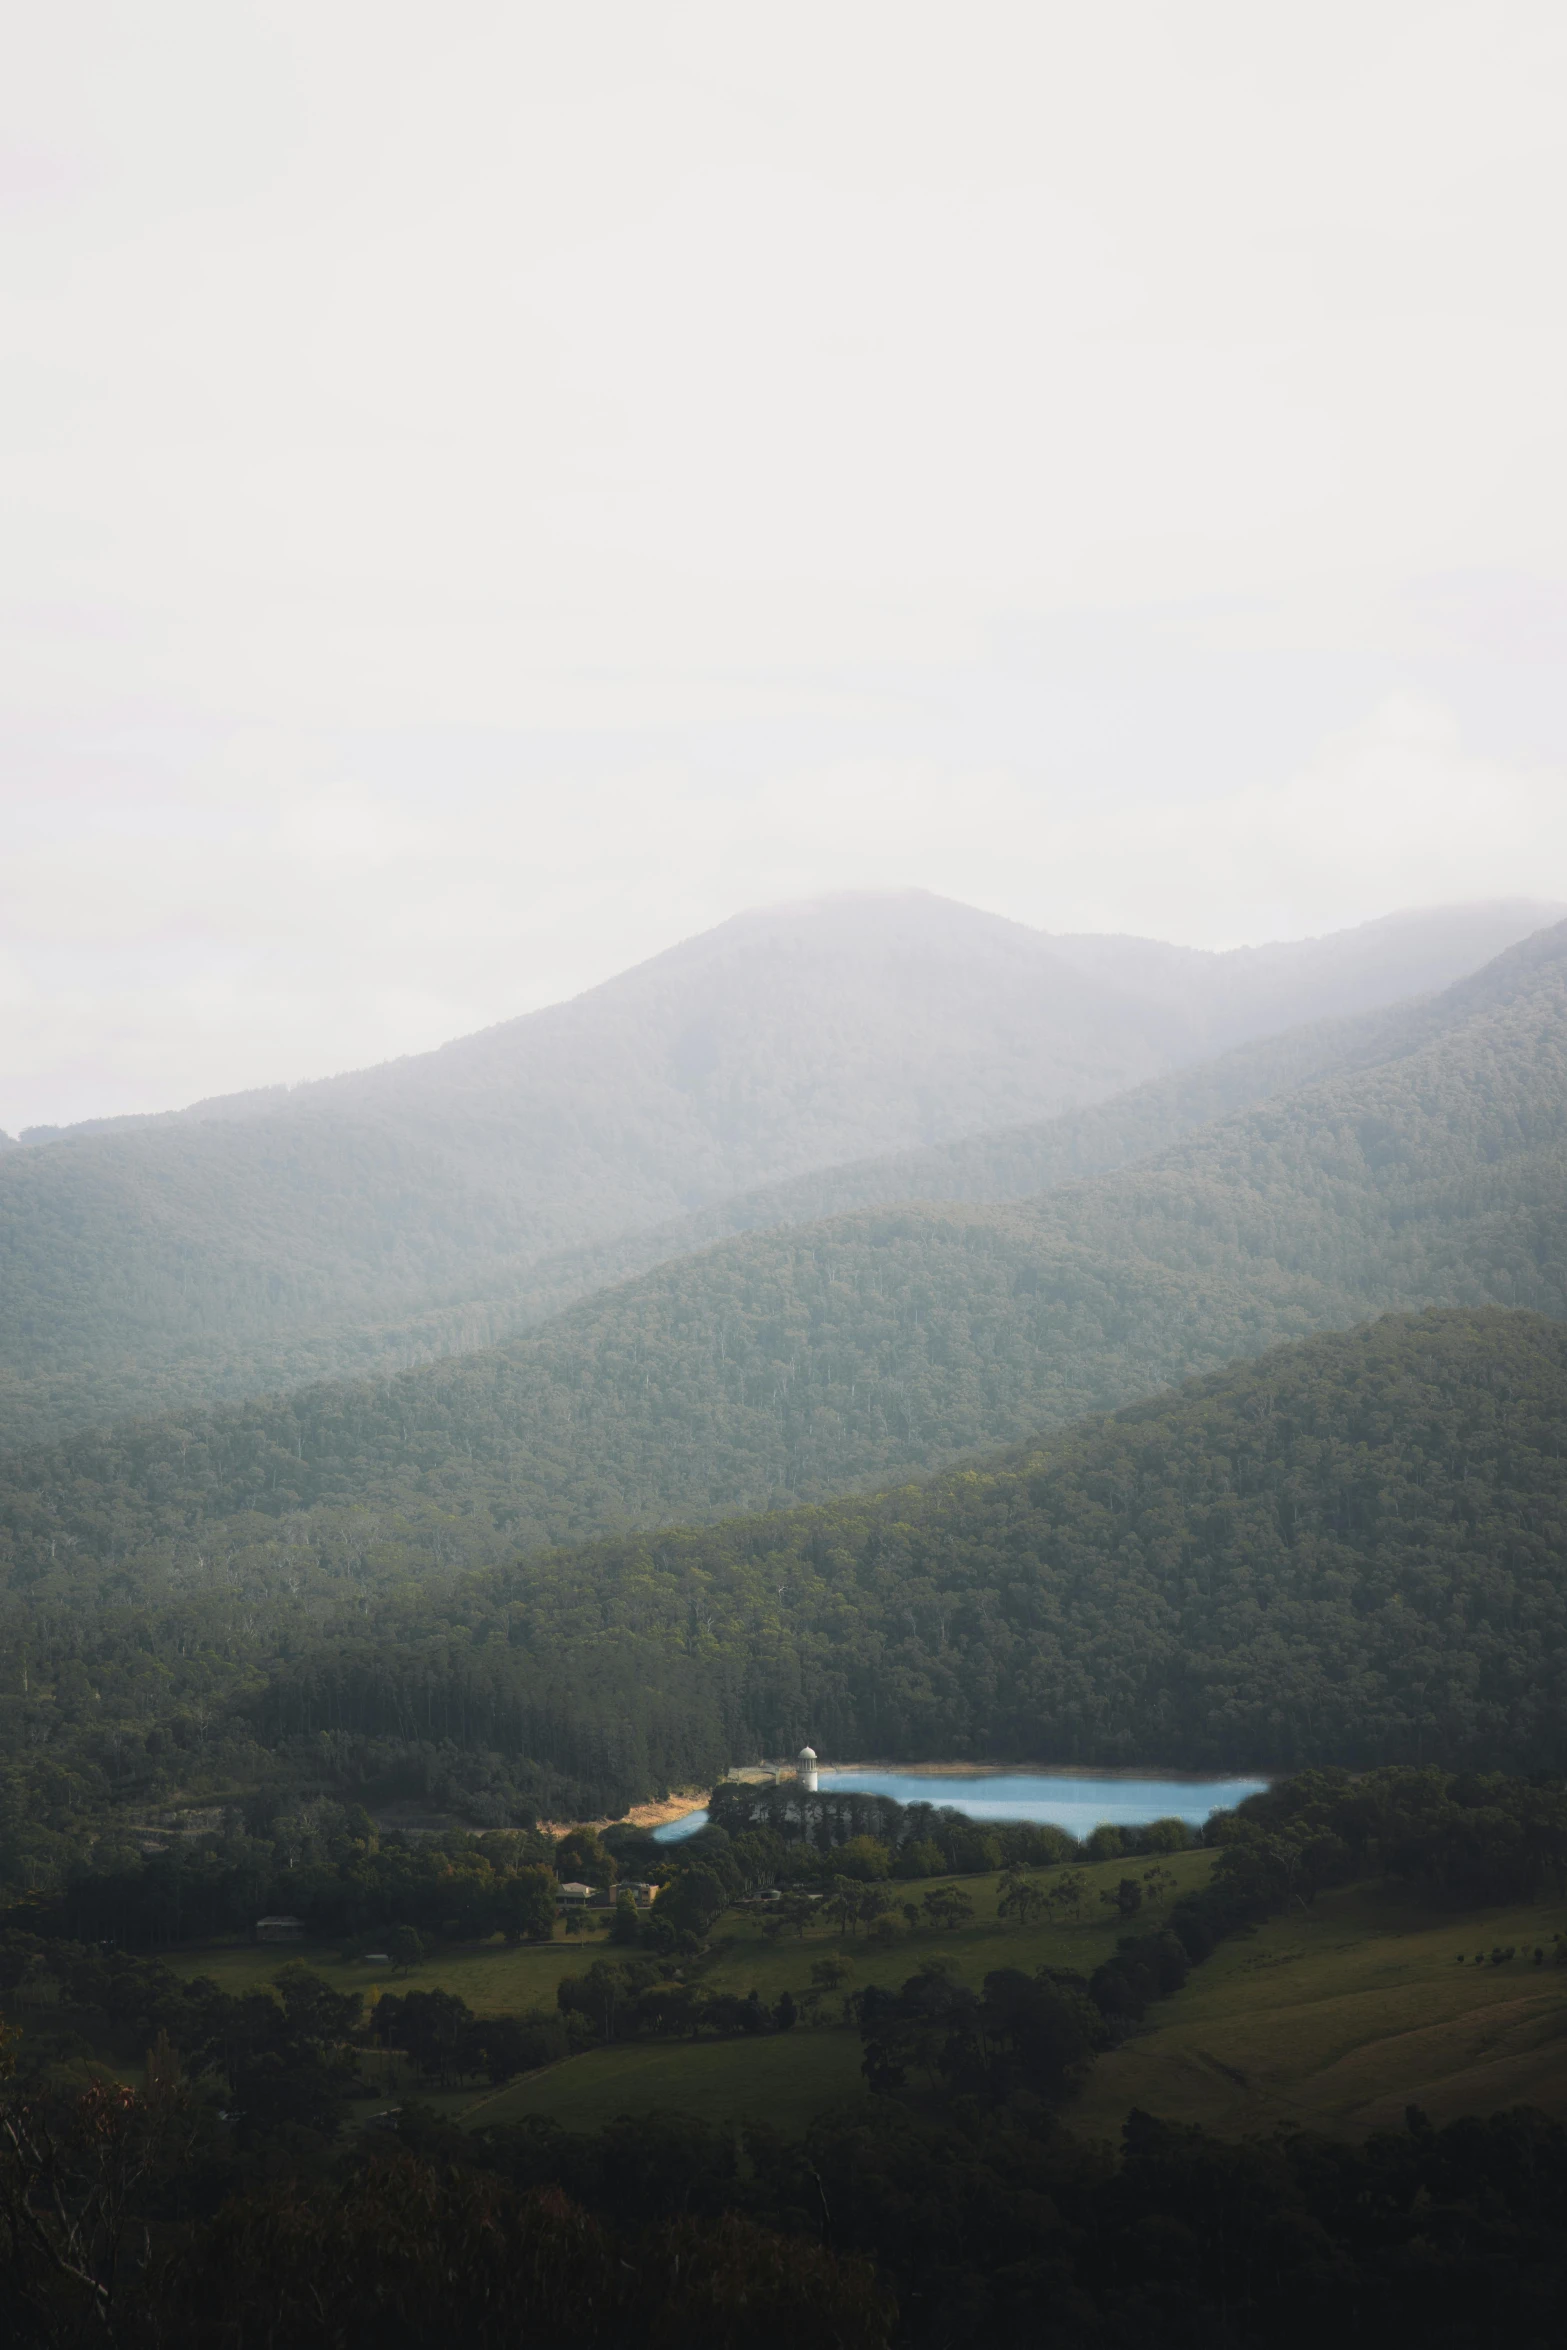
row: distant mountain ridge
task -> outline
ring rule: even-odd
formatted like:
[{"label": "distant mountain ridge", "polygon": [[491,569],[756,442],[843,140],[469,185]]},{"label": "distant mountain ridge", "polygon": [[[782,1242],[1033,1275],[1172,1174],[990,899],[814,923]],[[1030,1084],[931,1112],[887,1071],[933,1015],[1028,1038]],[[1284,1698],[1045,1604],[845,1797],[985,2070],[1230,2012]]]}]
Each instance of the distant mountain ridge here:
[{"label": "distant mountain ridge", "polygon": [[[646,980],[680,980],[725,964],[752,942],[780,940],[809,948],[814,925],[912,916],[915,925],[958,923],[989,948],[999,940],[1066,965],[1097,989],[1151,1011],[1153,1031],[1177,1032],[1191,1053],[1222,1051],[1239,1042],[1318,1019],[1341,1017],[1444,988],[1521,939],[1567,916],[1567,905],[1524,898],[1401,911],[1343,931],[1299,940],[1215,950],[1184,947],[1131,934],[1047,933],[917,890],[854,893],[741,914],[577,996],[426,1051],[337,1076],[204,1098],[177,1110],[28,1128],[16,1140],[29,1145],[189,1123],[231,1122],[326,1105],[371,1092],[394,1096],[421,1077],[499,1055],[536,1025],[591,1015]],[[938,935],[904,921],[901,936],[884,942],[904,951],[930,952]]]},{"label": "distant mountain ridge", "polygon": [[[1067,1121],[1067,1148],[1083,1147],[1084,1120],[1120,1125],[1122,1146],[1180,1114],[1182,1085],[1207,1093],[1222,1113],[1133,1164],[1007,1206],[916,1201],[733,1238],[581,1302],[526,1339],[391,1379],[336,1385],[85,1436],[0,1470],[0,1512],[15,1573],[45,1572],[37,1544],[63,1537],[125,1574],[187,1574],[221,1554],[227,1574],[273,1574],[280,1548],[374,1547],[409,1567],[495,1560],[553,1542],[824,1498],[1065,1424],[1278,1344],[1390,1310],[1501,1305],[1567,1318],[1567,923],[1522,942],[1436,1000],[1349,1025],[1347,1061],[1320,1031],[1290,1045],[1308,1079],[1236,1108],[1225,1100],[1248,1056]],[[1051,1146],[1037,1136],[1018,1146],[1042,1164]]]},{"label": "distant mountain ridge", "polygon": [[[1441,991],[1522,939],[1567,917],[1567,907],[1553,902],[1507,901],[1463,910],[1470,918],[1461,934],[1487,950],[1471,960],[1454,955],[1458,940],[1441,911],[1405,911],[1325,937],[1208,952],[1118,935],[1052,936],[1052,948],[1087,976],[1104,979],[1130,994],[1145,994],[1202,1021],[1211,1051],[1295,1025],[1305,1018],[1341,1017],[1408,997]],[[1311,1009],[1300,1011],[1308,989]]]},{"label": "distant mountain ridge", "polygon": [[236,1097],[7,1151],[0,1160],[0,1449],[145,1412],[400,1366],[487,1344],[598,1286],[706,1239],[728,1204],[756,1195],[744,1221],[769,1213],[761,1194],[851,1163],[862,1171],[831,1204],[909,1195],[910,1169],[873,1170],[911,1150],[950,1151],[974,1134],[1038,1122],[1123,1093],[1249,1034],[1385,1004],[1467,971],[1536,925],[1547,909],[1518,902],[1402,916],[1333,938],[1214,957],[1133,940],[1058,940],[919,892],[834,900],[742,916],[574,1000],[409,1060],[287,1091]]}]

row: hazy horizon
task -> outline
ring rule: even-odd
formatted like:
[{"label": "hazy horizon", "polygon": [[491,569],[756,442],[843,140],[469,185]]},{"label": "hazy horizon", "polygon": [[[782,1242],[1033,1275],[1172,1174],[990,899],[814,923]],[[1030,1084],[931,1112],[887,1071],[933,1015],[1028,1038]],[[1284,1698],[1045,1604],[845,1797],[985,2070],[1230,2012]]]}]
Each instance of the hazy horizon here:
[{"label": "hazy horizon", "polygon": [[0,1124],[58,1123],[367,1065],[571,995],[750,904],[846,888],[924,886],[1050,931],[1122,931],[1205,947],[1327,933],[1401,906],[1528,894],[1567,899],[1567,478],[1559,444],[1567,365],[1552,223],[1567,209],[1567,24],[1548,6],[1377,0],[1265,15],[1224,0],[1095,12],[994,0],[957,12],[867,0],[771,15],[694,0],[561,12],[464,0],[447,9],[67,0],[16,24],[0,104],[1,402],[0,685]]},{"label": "hazy horizon", "polygon": [[[972,914],[994,914],[994,909],[974,907],[940,892],[911,887],[902,889],[863,888],[824,892],[808,898],[781,898],[739,908],[716,923],[665,944],[646,957],[604,973],[570,995],[506,1012],[471,1035],[575,1000],[749,918],[807,912],[828,905],[925,897]],[[252,1083],[234,1083],[201,1095],[109,1109],[85,1109],[68,1118],[19,1120],[8,1126],[0,1116],[0,1134],[14,1138],[118,1118],[158,1117],[229,1096],[262,1091],[288,1092],[409,1059],[462,1038],[444,1037],[369,1061]],[[1522,895],[1515,899],[1473,899],[1442,906],[1400,906],[1343,928],[1282,939],[1243,940],[1218,948],[1144,937],[1136,933],[1047,931],[1034,924],[1017,925],[1043,939],[1069,943],[1094,938],[1168,947],[1217,960],[1232,955],[1350,935],[1421,916],[1514,904],[1540,914],[1545,928],[1567,909]],[[996,919],[1009,923],[1016,918],[997,914]]]}]

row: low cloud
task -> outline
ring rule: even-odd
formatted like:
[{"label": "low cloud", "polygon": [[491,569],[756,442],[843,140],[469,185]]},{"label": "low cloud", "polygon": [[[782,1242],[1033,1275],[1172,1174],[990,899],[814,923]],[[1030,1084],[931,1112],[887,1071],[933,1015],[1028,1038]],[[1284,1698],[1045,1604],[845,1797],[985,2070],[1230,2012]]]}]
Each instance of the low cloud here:
[{"label": "low cloud", "polygon": [[7,955],[1,970],[0,1125],[20,1125],[175,1104],[215,1092],[307,1077],[417,1049],[574,992],[751,904],[851,888],[923,886],[1051,930],[1127,930],[1209,946],[1323,932],[1407,905],[1511,895],[1567,898],[1567,790],[1560,772],[1511,766],[1467,752],[1452,715],[1433,703],[1393,697],[1278,784],[1176,800],[1077,787],[1067,775],[886,757],[804,759],[744,781],[645,752],[542,770],[536,744],[424,740],[411,772],[388,775],[369,753],[314,738],[251,734],[150,759],[107,748],[32,809],[0,886]]}]

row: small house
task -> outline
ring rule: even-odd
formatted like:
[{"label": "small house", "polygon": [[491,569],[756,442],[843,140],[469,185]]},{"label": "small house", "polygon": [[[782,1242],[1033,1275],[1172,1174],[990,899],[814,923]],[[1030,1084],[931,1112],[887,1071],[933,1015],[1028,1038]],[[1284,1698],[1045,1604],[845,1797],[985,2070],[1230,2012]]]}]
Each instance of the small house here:
[{"label": "small house", "polygon": [[304,1934],[304,1922],[295,1915],[269,1915],[255,1921],[254,1939],[260,1942],[278,1942],[300,1940]]},{"label": "small house", "polygon": [[574,1905],[587,1903],[595,1889],[583,1882],[571,1881],[560,1885],[558,1890],[561,1901],[568,1904]]}]

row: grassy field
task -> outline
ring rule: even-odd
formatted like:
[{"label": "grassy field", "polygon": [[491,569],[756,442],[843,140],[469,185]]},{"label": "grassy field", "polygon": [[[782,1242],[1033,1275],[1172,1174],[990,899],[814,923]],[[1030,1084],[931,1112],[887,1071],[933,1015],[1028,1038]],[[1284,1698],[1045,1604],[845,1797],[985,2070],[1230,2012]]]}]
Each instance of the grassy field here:
[{"label": "grassy field", "polygon": [[[1180,1993],[1150,2011],[1147,2032],[1100,2060],[1072,2125],[1096,2136],[1114,2136],[1133,2107],[1237,2137],[1299,2124],[1354,2138],[1400,2123],[1412,2102],[1438,2122],[1524,2103],[1567,2117],[1567,1970],[1550,1965],[1553,1935],[1567,1927],[1567,1905],[1552,1903],[1453,1916],[1374,1882],[1323,1896],[1312,1913],[1299,1912],[1219,1948]],[[1512,1945],[1525,1954],[1504,1965],[1474,1965],[1474,1954]],[[1544,1967],[1532,1963],[1536,1946],[1548,1953]]]},{"label": "grassy field", "polygon": [[[953,1960],[964,1980],[978,1984],[988,1970],[1005,1964],[1033,1968],[1046,1962],[1090,1973],[1112,1950],[1125,1924],[1100,1898],[1128,1874],[1141,1879],[1149,1862],[1105,1862],[1081,1871],[1088,1887],[1081,1920],[1021,1928],[995,1916],[1000,1878],[991,1876],[922,1880],[894,1891],[917,1900],[938,1885],[959,1885],[975,1905],[974,1921],[949,1931],[924,1928],[901,1936],[887,1951],[873,1952],[861,1937],[844,1939],[826,1925],[812,1925],[803,1937],[769,1941],[761,1931],[761,1912],[743,1904],[725,1914],[714,1932],[714,1958],[700,1970],[704,1987],[747,1994],[754,1987],[770,2005],[787,1986],[797,1995],[809,1984],[811,1962],[831,1952],[853,1960],[855,1984],[902,1981],[934,1949]],[[561,1976],[582,1971],[598,1957],[618,1955],[597,1932],[569,1938],[558,1932],[553,1943],[509,1948],[500,1942],[436,1945],[421,1964],[394,1981],[385,1967],[339,1959],[333,1946],[308,1942],[261,1946],[237,1942],[186,1947],[164,1954],[169,1965],[186,1976],[207,1975],[233,1993],[268,1983],[283,1964],[300,1959],[340,1988],[447,1988],[461,1995],[478,2015],[552,2006]],[[1135,1919],[1139,1931],[1158,1925],[1177,1896],[1205,1880],[1214,1856],[1196,1851],[1159,1862],[1167,1879]]]},{"label": "grassy field", "polygon": [[595,2129],[621,2114],[659,2109],[683,2111],[715,2123],[761,2119],[788,2135],[801,2135],[813,2115],[838,2098],[861,2090],[861,2045],[857,2032],[841,2029],[802,2031],[759,2040],[637,2044],[591,2053],[453,2108],[465,2126],[486,2126],[540,2114],[579,2131]]},{"label": "grassy field", "polygon": [[[428,2101],[459,2120],[486,2123],[537,2111],[583,2129],[621,2112],[670,2105],[715,2119],[766,2118],[782,2129],[797,2130],[822,2103],[859,2086],[860,2045],[853,2032],[803,2027],[783,2038],[635,2045],[589,2052],[499,2092],[478,2089],[429,2094]],[[1127,1929],[1117,1911],[1099,1899],[1128,1874],[1141,1881],[1151,1863],[1106,1862],[1083,1870],[1088,1889],[1080,1919],[1021,1927],[995,1916],[1000,1879],[992,1876],[922,1880],[898,1891],[917,1901],[938,1883],[960,1885],[975,1905],[974,1920],[953,1930],[916,1929],[881,1951],[821,1924],[774,1942],[761,1933],[761,1912],[743,1905],[727,1913],[715,1931],[713,1956],[699,1971],[702,1987],[748,1994],[754,1988],[770,2007],[787,1987],[798,1999],[809,1989],[812,1963],[830,1954],[852,1962],[849,1987],[901,1982],[932,1952],[944,1956],[976,1987],[994,1967],[1053,1964],[1091,1973]],[[188,1976],[205,1974],[235,1993],[268,1983],[282,1964],[302,1959],[338,1987],[453,1989],[480,2014],[553,2006],[559,1979],[614,1953],[602,1935],[558,1935],[551,1944],[510,1949],[499,1943],[440,1946],[394,1985],[385,1968],[340,1960],[331,1946],[222,1944],[171,1952],[167,1962]],[[1156,1927],[1176,1897],[1206,1879],[1213,1855],[1197,1851],[1161,1860],[1162,1877],[1135,1921],[1139,1931]],[[428,2094],[396,2067],[362,2108],[367,2115],[387,2099]]]},{"label": "grassy field", "polygon": [[[1351,2137],[1398,2123],[1411,2102],[1438,2120],[1528,2102],[1567,2118],[1567,1970],[1532,1962],[1567,1925],[1567,1903],[1453,1916],[1376,1882],[1325,1895],[1315,1907],[1222,1946],[1175,1997],[1150,2011],[1145,2030],[1099,2062],[1070,2122],[1088,2135],[1113,2138],[1134,2106],[1236,2137],[1301,2123]],[[367,2060],[363,2113],[416,2094],[469,2126],[539,2114],[588,2129],[620,2112],[672,2106],[718,2121],[759,2117],[794,2132],[821,2106],[859,2087],[860,2042],[837,2022],[840,1995],[828,1994],[819,2024],[773,2038],[633,2044],[591,2052],[505,2087],[426,2092],[401,2061]],[[1091,1973],[1126,1926],[1098,1896],[1146,1865],[1110,1862],[1085,1871],[1089,1891],[1079,1920],[1021,1928],[996,1918],[997,1877],[956,1879],[976,1906],[973,1921],[950,1932],[920,1927],[882,1951],[814,1924],[803,1938],[766,1939],[759,1912],[741,1905],[720,1921],[711,1955],[698,1969],[702,1986],[775,2000],[786,1987],[801,1998],[816,1960],[830,1954],[851,1960],[850,1987],[902,1981],[929,1953],[940,1952],[976,1987],[993,1967],[1053,1964]],[[442,1945],[395,1987],[450,1987],[481,2014],[553,2007],[558,1980],[611,1952],[602,1935],[559,1935],[547,1946]],[[302,1958],[338,1986],[392,1988],[389,1972],[309,1944],[261,1947],[238,1943],[177,1951],[169,1963],[237,1991],[265,1984],[287,1961]],[[1160,1864],[1167,1874],[1135,1920],[1138,1931],[1158,1925],[1174,1898],[1206,1877],[1213,1856],[1192,1852]],[[1521,1954],[1503,1965],[1474,1964],[1476,1954],[1513,1944]]]},{"label": "grassy field", "polygon": [[228,1992],[241,1993],[269,1984],[283,1964],[301,1961],[330,1981],[334,1989],[359,1989],[369,1998],[374,1991],[445,1988],[462,1995],[476,2014],[520,2013],[535,2007],[553,2007],[560,1977],[582,1970],[607,1951],[604,1936],[586,1934],[568,1939],[558,1933],[551,1944],[507,1946],[498,1939],[483,1943],[437,1944],[423,1963],[395,1978],[388,1966],[340,1959],[333,1945],[307,1941],[264,1945],[236,1942],[184,1947],[161,1954],[172,1969],[186,1976],[207,1976]]},{"label": "grassy field", "polygon": [[[1020,1927],[995,1915],[1000,1879],[994,1876],[925,1880],[898,1890],[918,1900],[938,1883],[958,1886],[971,1898],[976,1914],[970,1923],[948,1931],[922,1928],[902,1936],[884,1952],[868,1948],[863,1937],[844,1940],[826,1926],[810,1928],[802,1942],[792,1936],[771,1942],[761,1933],[759,1917],[741,1908],[727,1914],[716,1931],[714,1944],[723,1946],[704,1983],[746,1995],[754,1987],[770,2005],[786,1987],[797,1995],[809,1981],[811,1962],[831,1952],[853,1962],[853,1985],[902,1983],[924,1957],[936,1951],[954,1962],[962,1980],[978,1986],[991,1969],[1013,1965],[1030,1971],[1046,1963],[1089,1973],[1113,1952],[1128,1924],[1100,1898],[1128,1875],[1140,1880],[1153,1863],[1107,1862],[1080,1870],[1088,1888],[1080,1920]],[[1212,1853],[1196,1852],[1165,1858],[1158,1865],[1166,1880],[1133,1920],[1137,1932],[1157,1929],[1175,1899],[1206,1881],[1214,1862]],[[1049,1887],[1046,1875],[1032,1880]]]}]

